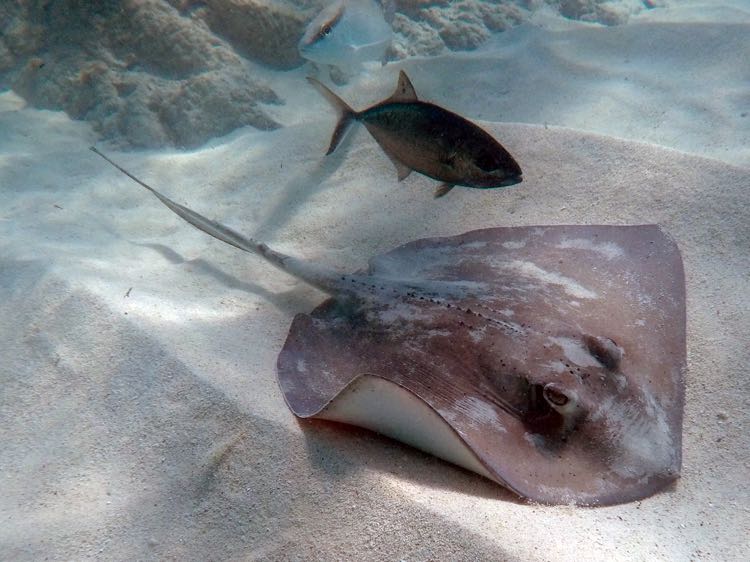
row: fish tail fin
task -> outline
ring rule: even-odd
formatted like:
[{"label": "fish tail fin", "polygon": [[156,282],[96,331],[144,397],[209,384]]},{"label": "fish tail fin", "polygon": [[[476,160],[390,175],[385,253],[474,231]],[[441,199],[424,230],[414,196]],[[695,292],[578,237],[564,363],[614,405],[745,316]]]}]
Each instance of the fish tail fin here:
[{"label": "fish tail fin", "polygon": [[331,154],[336,148],[342,139],[349,127],[356,118],[358,114],[341,98],[326,86],[316,79],[312,77],[307,77],[307,80],[320,92],[339,114],[339,119],[332,135],[329,147],[326,154]]}]

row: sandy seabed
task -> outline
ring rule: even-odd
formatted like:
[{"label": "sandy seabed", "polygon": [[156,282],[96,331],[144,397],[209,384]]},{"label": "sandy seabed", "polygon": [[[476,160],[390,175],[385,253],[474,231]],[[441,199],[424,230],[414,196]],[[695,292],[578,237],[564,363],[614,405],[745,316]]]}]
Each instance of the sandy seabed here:
[{"label": "sandy seabed", "polygon": [[192,229],[86,149],[98,140],[88,126],[58,113],[29,109],[11,92],[0,95],[0,529],[0,549],[7,560],[137,559],[590,560],[746,560],[750,555],[750,398],[745,390],[750,359],[750,89],[750,9],[687,1],[669,9],[651,11],[616,29],[543,19],[505,34],[481,51],[389,65],[341,90],[357,107],[381,99],[394,85],[398,67],[407,69],[420,95],[482,122],[518,159],[526,173],[523,184],[504,190],[456,189],[440,201],[432,200],[433,181],[415,174],[399,185],[390,162],[362,128],[356,129],[332,158],[322,157],[334,121],[324,102],[301,87],[304,69],[278,74],[275,86],[289,92],[287,105],[273,110],[286,127],[270,133],[241,130],[192,152],[160,151],[113,153],[114,158],[173,198],[289,253],[355,271],[371,257],[413,239],[500,225],[658,223],[675,238],[682,252],[687,278],[688,364],[682,476],[672,488],[640,502],[603,509],[524,505],[494,483],[370,432],[319,422],[298,422],[286,408],[275,379],[275,361],[294,313],[311,310],[324,296],[274,269]]}]

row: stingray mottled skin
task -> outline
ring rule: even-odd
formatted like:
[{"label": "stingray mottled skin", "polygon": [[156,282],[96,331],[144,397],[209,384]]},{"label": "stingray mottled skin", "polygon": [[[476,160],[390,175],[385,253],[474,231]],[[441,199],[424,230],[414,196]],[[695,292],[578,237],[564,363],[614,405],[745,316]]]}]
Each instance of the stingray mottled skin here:
[{"label": "stingray mottled skin", "polygon": [[[685,361],[684,277],[677,245],[655,225],[636,226],[565,226],[498,228],[475,231],[454,237],[417,240],[372,260],[362,300],[353,304],[331,299],[309,314],[297,314],[278,362],[279,379],[290,408],[301,417],[316,417],[353,380],[364,373],[388,379],[418,396],[453,428],[495,480],[522,496],[545,503],[610,504],[644,498],[677,478],[681,463],[681,432]],[[403,288],[397,294],[383,280]]]},{"label": "stingray mottled skin", "polygon": [[605,505],[641,499],[661,489],[678,477],[681,464],[681,431],[686,360],[684,273],[677,245],[655,225],[623,226],[535,226],[479,230],[452,237],[417,240],[371,260],[369,271],[349,274],[279,253],[170,200],[110,161],[193,226],[239,249],[258,254],[277,267],[332,296],[310,314],[297,314],[278,360],[278,379],[288,405],[297,416],[335,419],[377,429],[489,477],[525,498],[551,504]]}]

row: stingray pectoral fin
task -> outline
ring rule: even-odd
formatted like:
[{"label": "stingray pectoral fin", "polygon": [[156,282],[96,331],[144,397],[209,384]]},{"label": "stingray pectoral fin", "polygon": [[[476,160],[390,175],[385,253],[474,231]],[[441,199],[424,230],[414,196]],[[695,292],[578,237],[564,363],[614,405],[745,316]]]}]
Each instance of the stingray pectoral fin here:
[{"label": "stingray pectoral fin", "polygon": [[330,420],[366,428],[397,440],[507,486],[488,470],[455,431],[438,413],[419,397],[402,386],[378,376],[365,374],[355,379],[320,411],[312,417]]},{"label": "stingray pectoral fin", "polygon": [[444,196],[452,190],[456,186],[446,182],[437,187],[434,194],[434,198],[440,198]]}]

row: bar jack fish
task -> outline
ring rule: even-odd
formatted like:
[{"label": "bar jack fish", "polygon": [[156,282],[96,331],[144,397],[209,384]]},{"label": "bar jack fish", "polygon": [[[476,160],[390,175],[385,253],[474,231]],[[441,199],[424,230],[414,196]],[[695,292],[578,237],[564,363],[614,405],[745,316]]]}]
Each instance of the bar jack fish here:
[{"label": "bar jack fish", "polygon": [[442,197],[457,185],[478,188],[488,188],[509,186],[522,182],[522,170],[510,153],[488,133],[470,121],[437,105],[419,100],[412,83],[402,69],[395,92],[389,98],[362,111],[356,111],[330,89],[314,78],[308,76],[308,81],[315,86],[339,113],[339,120],[334,130],[327,153],[332,154],[353,121],[361,121],[396,167],[399,182],[415,171],[442,182],[435,192],[435,197]]},{"label": "bar jack fish", "polygon": [[385,19],[382,8],[373,0],[335,0],[318,14],[308,25],[298,45],[299,52],[302,57],[316,63],[331,65],[341,69],[346,74],[355,74],[366,61],[384,61],[392,39],[392,29]]}]

